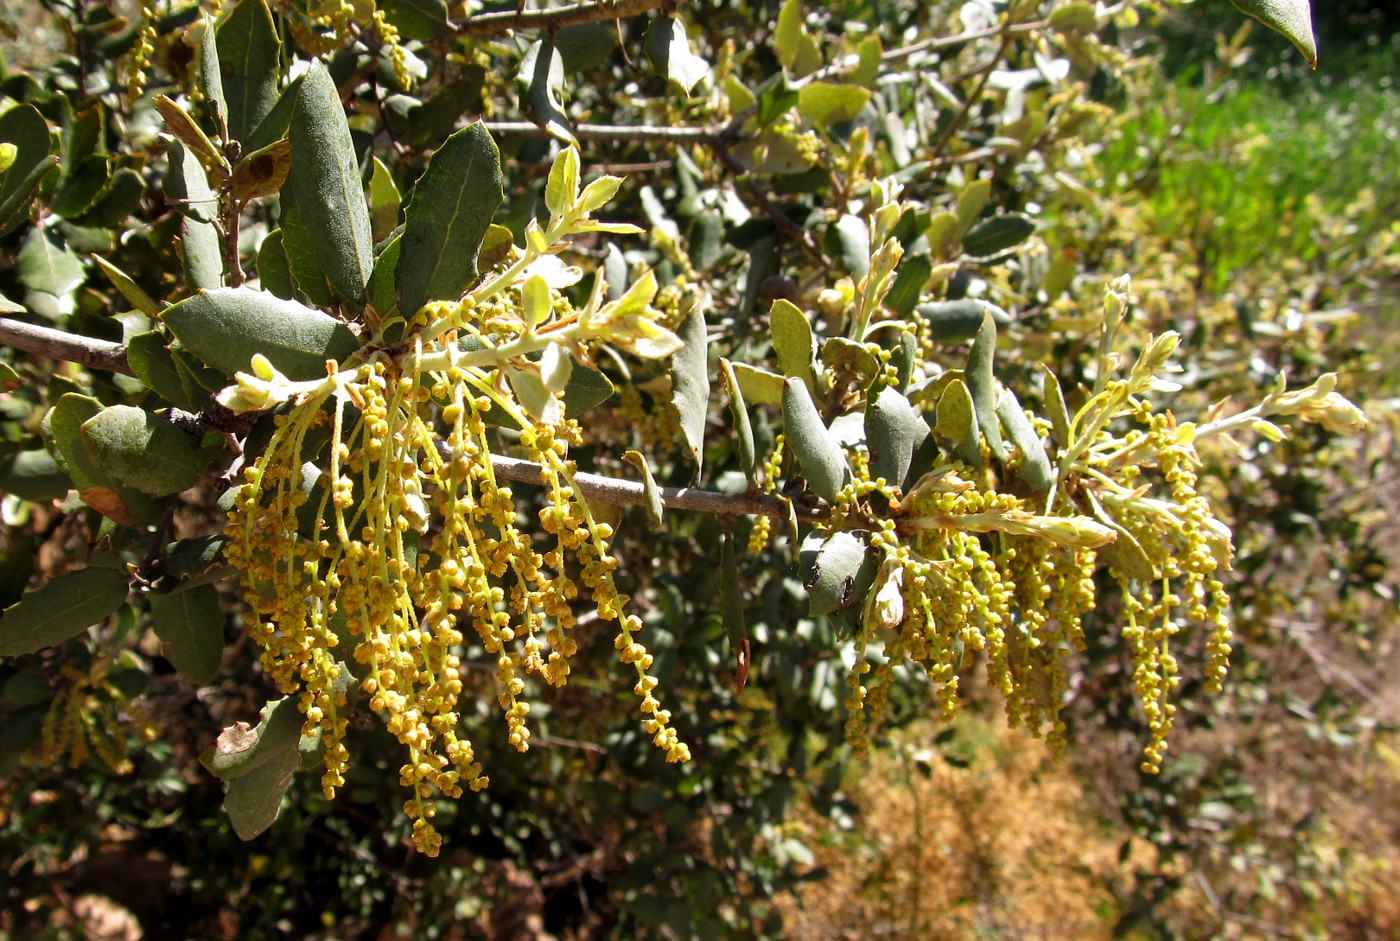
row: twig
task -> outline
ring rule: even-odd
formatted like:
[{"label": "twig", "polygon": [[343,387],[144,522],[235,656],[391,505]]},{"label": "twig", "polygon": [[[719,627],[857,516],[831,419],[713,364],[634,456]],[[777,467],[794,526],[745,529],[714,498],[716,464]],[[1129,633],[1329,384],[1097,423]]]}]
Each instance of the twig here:
[{"label": "twig", "polygon": [[[774,495],[756,494],[731,494],[692,488],[657,487],[666,509],[682,509],[721,515],[766,516],[781,521],[789,519],[788,501]],[[575,484],[587,498],[614,505],[631,506],[645,506],[646,494],[643,484],[579,471],[573,475]],[[492,455],[492,463],[496,474],[505,479],[523,483],[541,484],[542,465],[532,461]],[[799,520],[810,521],[825,518],[826,510],[818,508],[806,508],[799,504],[793,504]]]},{"label": "twig", "polygon": [[505,11],[479,14],[453,24],[452,28],[460,35],[502,35],[517,30],[544,29],[552,31],[571,26],[601,21],[629,18],[669,4],[674,4],[678,0],[589,0],[567,6],[541,10]]},{"label": "twig", "polygon": [[[55,359],[75,362],[94,368],[131,375],[124,345],[0,318],[0,344]],[[759,494],[731,494],[692,488],[659,487],[662,502],[668,508],[735,516],[739,515],[766,516],[783,522],[789,518],[789,503],[779,496]],[[586,497],[610,504],[632,506],[646,505],[646,492],[643,484],[580,471],[574,475],[575,484]],[[539,463],[492,454],[492,463],[498,476],[515,482],[540,484],[542,467]],[[823,519],[826,509],[793,504],[798,518],[805,521]]]},{"label": "twig", "polygon": [[126,350],[123,344],[75,335],[53,329],[0,317],[0,344],[56,360],[75,362],[92,368],[134,376],[126,357]]},{"label": "twig", "polygon": [[[570,131],[579,139],[682,144],[691,143],[717,146],[727,129],[715,127],[676,127],[662,126],[581,124],[570,127]],[[544,138],[552,136],[546,129],[529,121],[488,121],[483,123],[485,128],[493,134],[504,135],[515,135]]]}]

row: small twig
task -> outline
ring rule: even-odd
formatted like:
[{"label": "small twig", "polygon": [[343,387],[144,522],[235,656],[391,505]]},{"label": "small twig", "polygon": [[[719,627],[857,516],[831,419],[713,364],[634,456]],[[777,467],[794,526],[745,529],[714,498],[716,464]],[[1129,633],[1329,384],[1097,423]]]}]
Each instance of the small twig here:
[{"label": "small twig", "polygon": [[[667,509],[679,509],[733,516],[742,515],[765,516],[784,522],[789,517],[788,501],[774,495],[758,494],[731,494],[692,488],[663,487],[658,487],[663,503]],[[573,475],[574,482],[585,497],[605,503],[626,506],[645,506],[646,495],[644,486],[640,483],[579,471]],[[497,475],[511,481],[541,485],[542,464],[526,460],[492,455],[492,464]],[[806,508],[796,503],[795,508],[799,520],[810,521],[826,518],[826,510],[819,508]]]},{"label": "small twig", "polygon": [[128,364],[124,345],[103,340],[79,336],[53,329],[0,317],[0,344],[56,360],[75,362],[88,367],[131,376],[135,375]]},{"label": "small twig", "polygon": [[[714,127],[682,127],[631,125],[580,124],[571,127],[570,131],[579,139],[682,144],[690,143],[716,146],[721,139],[726,129]],[[488,121],[483,123],[487,130],[496,135],[514,135],[544,138],[553,136],[544,128],[529,121]]]},{"label": "small twig", "polygon": [[[123,345],[0,318],[0,344],[55,359],[76,362],[94,368],[132,375]],[[668,508],[735,516],[740,515],[765,516],[784,521],[789,518],[789,503],[779,496],[760,494],[731,494],[692,488],[659,487],[663,504]],[[579,490],[588,498],[616,505],[645,506],[646,494],[643,484],[580,471],[573,476]],[[541,484],[542,467],[539,463],[513,458],[491,455],[496,474],[505,479],[523,483]],[[826,510],[795,504],[798,518],[807,522],[826,517]]]},{"label": "small twig", "polygon": [[572,26],[601,21],[629,18],[669,4],[673,5],[679,0],[590,0],[567,6],[541,10],[506,11],[479,14],[451,25],[459,35],[504,35],[516,30],[542,29],[552,31]]}]

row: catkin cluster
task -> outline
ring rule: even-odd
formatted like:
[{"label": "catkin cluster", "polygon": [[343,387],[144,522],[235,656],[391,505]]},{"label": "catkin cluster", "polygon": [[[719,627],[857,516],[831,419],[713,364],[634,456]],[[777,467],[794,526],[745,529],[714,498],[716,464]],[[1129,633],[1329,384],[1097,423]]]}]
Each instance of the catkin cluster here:
[{"label": "catkin cluster", "polygon": [[[416,372],[408,362],[380,354],[331,392],[307,398],[275,417],[272,441],[245,473],[227,528],[229,561],[240,569],[263,665],[285,694],[297,696],[307,733],[324,744],[323,788],[329,797],[344,783],[348,703],[352,685],[405,749],[399,782],[410,792],[404,809],[413,822],[413,843],[425,853],[436,854],[441,842],[432,825],[435,799],[486,787],[489,782],[461,728],[462,657],[490,657],[509,744],[524,752],[529,746],[526,676],[557,686],[565,682],[576,650],[574,602],[587,596],[603,621],[616,621],[620,660],[633,666],[646,730],[673,761],[689,757],[653,691],[652,658],[636,636],[642,625],[613,581],[618,560],[609,552],[612,528],[596,519],[574,485],[566,450],[580,437],[576,423],[533,420],[483,369],[452,366],[440,372]],[[494,476],[486,415],[504,411],[519,428],[520,445],[540,466],[546,501],[538,519],[553,544],[540,551],[518,523],[514,493]]]}]

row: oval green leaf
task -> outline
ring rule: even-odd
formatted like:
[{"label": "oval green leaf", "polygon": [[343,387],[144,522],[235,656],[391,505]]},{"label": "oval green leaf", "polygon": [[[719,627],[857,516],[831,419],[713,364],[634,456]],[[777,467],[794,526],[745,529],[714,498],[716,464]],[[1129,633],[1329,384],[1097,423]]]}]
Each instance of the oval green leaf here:
[{"label": "oval green leaf", "polygon": [[1001,254],[1020,244],[1032,235],[1036,228],[1035,223],[1027,216],[1017,213],[1010,213],[994,217],[976,226],[963,237],[963,248],[967,254],[975,258],[990,258]]},{"label": "oval green leaf", "polygon": [[910,467],[915,451],[930,434],[930,429],[920,413],[903,395],[893,388],[887,386],[880,389],[879,394],[868,403],[865,415],[866,440],[870,459],[870,475],[872,479],[884,479],[889,485],[902,486]]},{"label": "oval green leaf", "polygon": [[326,375],[326,360],[340,361],[358,349],[358,341],[345,324],[326,314],[263,291],[242,287],[204,291],[169,308],[161,318],[188,351],[210,366],[230,376],[239,371],[248,371],[253,354],[262,353],[276,368],[293,380],[309,380]]},{"label": "oval green leaf", "polygon": [[783,392],[783,406],[786,440],[796,455],[811,489],[815,494],[828,502],[834,502],[837,493],[850,479],[850,469],[839,443],[823,422],[806,386],[800,379],[790,378],[785,381]]},{"label": "oval green leaf", "polygon": [[104,476],[155,497],[182,492],[198,483],[206,463],[195,440],[169,423],[140,408],[123,405],[106,407],[81,425],[81,436],[91,459]]},{"label": "oval green leaf", "polygon": [[479,121],[451,135],[433,155],[426,170],[414,188],[406,211],[401,253],[395,270],[400,310],[410,315],[431,300],[457,300],[478,276],[477,259],[485,234],[504,195],[499,152],[490,134]]},{"label": "oval green leaf", "polygon": [[64,642],[105,619],[120,608],[127,595],[127,579],[120,571],[101,568],[84,568],[52,579],[43,586],[22,596],[20,601],[5,609],[0,619],[0,656],[17,656],[32,653]]},{"label": "oval green leaf", "polygon": [[155,633],[162,643],[162,652],[180,674],[197,685],[207,685],[215,678],[223,654],[225,617],[220,603],[217,589],[209,585],[202,585],[175,594],[150,596]]},{"label": "oval green leaf", "polygon": [[289,126],[292,163],[287,183],[295,195],[314,253],[332,288],[341,299],[362,307],[373,263],[371,229],[369,212],[345,111],[334,82],[324,64],[317,59],[305,75]]}]

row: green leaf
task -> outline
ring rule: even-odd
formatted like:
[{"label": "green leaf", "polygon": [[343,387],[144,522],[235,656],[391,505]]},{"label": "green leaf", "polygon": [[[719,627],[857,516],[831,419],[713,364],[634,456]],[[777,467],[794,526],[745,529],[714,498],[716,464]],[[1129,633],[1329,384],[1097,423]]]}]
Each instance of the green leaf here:
[{"label": "green leaf", "polygon": [[966,384],[959,378],[948,383],[939,399],[936,409],[935,429],[941,437],[953,443],[953,456],[971,468],[979,468],[982,464],[978,422],[973,401]]},{"label": "green leaf", "polygon": [[171,171],[165,180],[165,195],[181,216],[203,223],[212,223],[218,219],[218,199],[209,183],[209,177],[202,163],[180,140],[168,139]]},{"label": "green leaf", "polygon": [[800,463],[804,475],[813,493],[830,503],[834,502],[837,492],[849,482],[852,473],[839,443],[823,422],[806,386],[799,378],[789,378],[784,382],[783,397],[783,408],[786,439]]},{"label": "green leaf", "polygon": [[401,207],[401,196],[389,170],[377,156],[371,156],[372,170],[369,186],[369,193],[372,235],[376,244],[382,242],[391,235],[399,223],[399,215]]},{"label": "green leaf", "polygon": [[94,254],[89,256],[91,259],[134,309],[151,317],[158,317],[163,307],[151,297],[125,273],[102,257]]},{"label": "green leaf", "polygon": [[737,439],[739,462],[750,487],[758,487],[756,448],[749,415],[742,391],[731,364],[726,358],[720,358],[720,370],[729,398],[729,406],[734,429]]},{"label": "green leaf", "polygon": [[1056,375],[1046,364],[1040,362],[1039,367],[1043,379],[1046,416],[1050,419],[1052,430],[1059,448],[1063,450],[1072,444],[1070,429],[1072,425],[1062,388]]},{"label": "green leaf", "polygon": [[279,813],[282,799],[302,758],[299,749],[303,720],[293,700],[286,698],[271,702],[262,710],[260,724],[254,729],[241,722],[227,728],[220,734],[215,744],[201,756],[200,760],[207,770],[229,783],[223,807],[238,836],[244,840],[251,840],[272,825]]},{"label": "green leaf", "polygon": [[564,84],[564,71],[562,58],[558,54],[550,38],[533,42],[522,59],[516,80],[525,92],[524,111],[533,122],[558,139],[567,143],[576,143],[563,108],[561,97]]},{"label": "green leaf", "polygon": [[24,205],[36,191],[43,177],[58,161],[48,159],[53,152],[53,143],[48,124],[38,110],[31,104],[21,104],[10,108],[0,115],[0,142],[14,144],[15,152],[9,169],[0,179],[0,235],[4,235],[18,224]]},{"label": "green leaf", "polygon": [[224,94],[221,69],[217,50],[214,19],[205,16],[200,32],[197,66],[198,85],[206,112],[206,118],[212,122],[222,136],[227,136],[227,101]]},{"label": "green leaf", "polygon": [[566,418],[576,418],[611,397],[615,389],[608,377],[599,370],[584,367],[574,362],[563,392]]},{"label": "green leaf", "polygon": [[256,259],[256,271],[259,283],[262,289],[270,292],[280,298],[290,300],[296,298],[296,289],[293,281],[287,254],[283,241],[282,230],[278,228],[268,233],[259,247]]},{"label": "green leaf", "polygon": [[82,437],[92,461],[109,478],[155,497],[183,492],[198,483],[206,463],[195,440],[169,423],[140,408],[115,404],[104,409],[81,426]]},{"label": "green leaf", "polygon": [[217,29],[216,39],[229,133],[232,139],[246,143],[271,112],[277,99],[277,84],[280,71],[281,43],[272,14],[265,0],[240,0]]},{"label": "green leaf", "polygon": [[128,589],[126,577],[119,571],[103,568],[83,568],[52,579],[38,589],[25,593],[18,602],[6,608],[0,618],[0,656],[16,656],[33,653],[63,643],[104,620],[119,609],[125,601]]},{"label": "green leaf", "polygon": [[843,267],[856,279],[862,278],[869,272],[871,251],[869,227],[865,221],[859,217],[848,214],[843,216],[836,222],[831,231],[840,255]]},{"label": "green leaf", "polygon": [[212,224],[199,222],[186,218],[181,220],[181,238],[180,247],[186,278],[190,286],[199,289],[216,289],[223,286],[224,276],[222,246],[217,232]]},{"label": "green leaf", "polygon": [[656,73],[664,77],[690,95],[696,85],[711,75],[711,68],[707,61],[693,53],[683,25],[671,16],[660,15],[653,19],[646,33],[645,42],[646,53]]},{"label": "green leaf", "polygon": [[242,142],[244,152],[250,152],[258,150],[279,139],[286,138],[289,133],[291,119],[305,76],[301,75],[288,84],[277,97],[271,110],[247,139]]},{"label": "green leaf", "polygon": [[1054,8],[1049,18],[1050,27],[1057,32],[1066,33],[1085,33],[1092,32],[1098,28],[1098,17],[1094,4],[1079,0]]},{"label": "green leaf", "polygon": [[123,526],[140,527],[150,524],[158,518],[158,511],[150,496],[110,478],[90,456],[82,432],[82,424],[96,415],[101,409],[101,403],[90,397],[67,392],[60,397],[41,422],[40,429],[47,449],[78,491],[82,502]]},{"label": "green leaf", "polygon": [[992,185],[992,181],[987,178],[980,178],[969,183],[960,191],[957,198],[956,211],[959,238],[965,235],[982,213],[990,200]]},{"label": "green leaf", "polygon": [[403,39],[416,40],[427,43],[437,38],[447,26],[447,7],[443,0],[379,0],[378,5],[388,21],[398,32]]},{"label": "green leaf", "polygon": [[1010,213],[994,217],[976,226],[963,237],[963,248],[967,254],[975,258],[990,258],[1001,254],[1018,245],[1035,232],[1035,223],[1023,214]]},{"label": "green leaf", "polygon": [[400,311],[411,315],[431,300],[457,300],[477,277],[477,259],[486,231],[504,195],[499,153],[488,131],[479,121],[451,135],[430,160],[428,166],[413,190],[406,211],[401,251],[395,272]]},{"label": "green leaf", "polygon": [[817,128],[826,130],[835,125],[853,121],[870,101],[871,93],[868,89],[855,85],[816,81],[804,85],[798,92],[798,110],[807,122]]},{"label": "green leaf", "polygon": [[162,653],[182,676],[198,685],[208,685],[215,677],[223,654],[225,618],[217,589],[207,584],[174,594],[149,596],[155,633],[162,643]]},{"label": "green leaf", "polygon": [[74,167],[69,169],[51,207],[53,212],[66,219],[76,218],[89,209],[108,183],[111,170],[111,159],[101,154],[91,154]]},{"label": "green leaf", "polygon": [[1230,0],[1237,9],[1283,35],[1293,42],[1313,70],[1317,68],[1318,58],[1315,35],[1313,31],[1310,4],[1307,0]]},{"label": "green leaf", "polygon": [[552,219],[557,219],[571,210],[578,201],[580,192],[579,181],[580,160],[577,147],[565,146],[561,151],[552,164],[547,180],[545,192],[545,205]]},{"label": "green leaf", "polygon": [[171,140],[169,144],[170,173],[166,183],[167,194],[175,208],[183,215],[181,249],[187,280],[195,288],[216,288],[222,286],[224,274],[222,246],[213,222],[218,218],[218,199],[210,185],[204,167],[191,151],[178,140]]},{"label": "green leaf", "polygon": [[702,469],[704,449],[704,432],[707,414],[710,389],[708,366],[706,326],[702,306],[696,305],[680,324],[677,333],[684,345],[670,357],[672,384],[672,402],[676,409],[687,452],[695,464],[692,480],[698,480]]},{"label": "green leaf", "polygon": [[902,487],[908,473],[915,451],[931,433],[928,425],[918,410],[900,392],[886,385],[867,405],[865,416],[866,441],[870,460],[870,475],[873,480],[883,478],[891,486]]},{"label": "green leaf", "polygon": [[368,289],[370,306],[382,321],[398,309],[398,303],[395,287],[395,273],[401,253],[402,239],[401,235],[392,238],[381,250],[372,273]]},{"label": "green leaf", "polygon": [[786,0],[780,10],[774,37],[775,52],[780,64],[796,78],[802,78],[819,69],[823,61],[812,38],[807,32],[803,21],[804,15],[800,0]]},{"label": "green leaf", "polygon": [[1002,393],[997,403],[996,412],[1011,441],[1019,451],[1020,459],[1016,466],[1016,471],[1021,480],[1035,493],[1047,494],[1054,480],[1054,473],[1043,444],[1013,391],[1007,388]]},{"label": "green leaf", "polygon": [[1003,327],[1012,323],[1012,317],[1004,310],[983,300],[971,299],[961,299],[953,301],[932,302],[918,305],[915,310],[929,325],[931,337],[939,343],[960,343],[976,337],[986,315],[990,314],[996,324]]},{"label": "green leaf", "polygon": [[862,601],[875,576],[873,555],[864,541],[849,532],[839,531],[826,536],[816,533],[810,534],[804,541],[800,554],[799,569],[804,578],[804,586],[809,594],[808,614],[812,617],[830,615]]},{"label": "green leaf", "polygon": [[0,459],[0,491],[17,496],[24,500],[40,503],[64,499],[70,488],[70,481],[58,466],[52,455],[44,448],[13,453]]},{"label": "green leaf", "polygon": [[202,410],[209,404],[209,393],[194,377],[190,371],[177,364],[175,354],[167,348],[164,337],[157,331],[138,334],[127,342],[128,363],[139,380],[148,388],[177,407],[194,413]]},{"label": "green leaf", "polygon": [[884,306],[902,318],[907,318],[916,307],[933,272],[933,264],[928,255],[918,255],[910,257],[905,257],[900,264],[895,282],[883,299]]},{"label": "green leaf", "polygon": [[261,711],[259,725],[254,729],[242,721],[224,729],[215,742],[200,757],[200,763],[210,772],[225,782],[236,781],[259,769],[277,761],[279,756],[290,750],[295,753],[300,742],[303,719],[293,700],[286,698],[269,702]]},{"label": "green leaf", "polygon": [[91,397],[74,393],[64,393],[41,421],[41,431],[48,449],[60,468],[80,491],[102,483],[102,476],[91,463],[81,438],[81,425],[101,410],[101,403]]},{"label": "green leaf", "polygon": [[175,579],[179,584],[196,583],[220,562],[227,539],[221,532],[193,538],[173,541],[164,546],[161,553],[161,571],[164,576]]},{"label": "green leaf", "polygon": [[371,231],[368,208],[345,112],[336,86],[324,64],[318,60],[312,63],[298,94],[289,129],[292,163],[287,185],[293,191],[316,258],[332,288],[339,297],[359,308],[365,303],[366,287],[373,265]]},{"label": "green leaf", "polygon": [[995,322],[990,312],[984,312],[983,321],[971,346],[965,372],[965,380],[971,396],[979,427],[987,442],[990,452],[1000,461],[1006,461],[1007,452],[995,414],[996,395],[993,371],[997,334]]},{"label": "green leaf", "polygon": [[782,297],[773,301],[770,316],[771,342],[784,376],[801,379],[810,391],[814,389],[813,361],[814,343],[811,325],[805,313],[791,302]]},{"label": "green leaf", "polygon": [[167,130],[201,160],[202,164],[211,168],[226,167],[226,163],[220,151],[183,107],[165,95],[156,95],[154,101],[156,109],[165,121]]},{"label": "green leaf", "polygon": [[952,257],[960,241],[961,233],[961,226],[958,215],[950,211],[944,210],[932,215],[924,229],[924,234],[930,246],[930,255],[937,259],[947,259]]},{"label": "green leaf", "polygon": [[301,211],[294,192],[288,187],[284,187],[281,198],[281,213],[279,219],[282,235],[281,239],[292,283],[295,289],[296,299],[321,308],[334,306],[334,299],[330,287],[315,251],[312,235],[303,223]]},{"label": "green leaf", "polygon": [[107,186],[83,215],[73,220],[74,224],[94,228],[115,228],[124,226],[137,210],[146,191],[146,184],[140,173],[131,167],[120,167],[110,178]]},{"label": "green leaf", "polygon": [[236,205],[242,205],[252,200],[276,194],[282,187],[289,173],[291,165],[290,143],[286,138],[275,141],[269,145],[242,158],[234,169],[230,194]]},{"label": "green leaf", "polygon": [[358,341],[345,324],[327,314],[258,290],[242,287],[201,292],[168,308],[162,319],[186,349],[210,366],[230,376],[239,371],[248,371],[253,354],[263,353],[276,368],[293,380],[307,380],[326,376],[326,359],[341,361],[358,349]]},{"label": "green leaf", "polygon": [[19,280],[28,290],[41,292],[57,297],[64,297],[76,289],[85,280],[85,272],[78,256],[65,245],[60,244],[54,234],[36,226],[26,236],[16,259],[16,267]]},{"label": "green leaf", "polygon": [[648,529],[654,532],[664,530],[664,502],[646,459],[642,453],[634,450],[628,450],[623,455],[623,460],[639,470],[643,475],[644,505]]},{"label": "green leaf", "polygon": [[738,385],[746,400],[756,404],[781,405],[783,400],[784,376],[746,363],[736,362],[732,366]]}]

